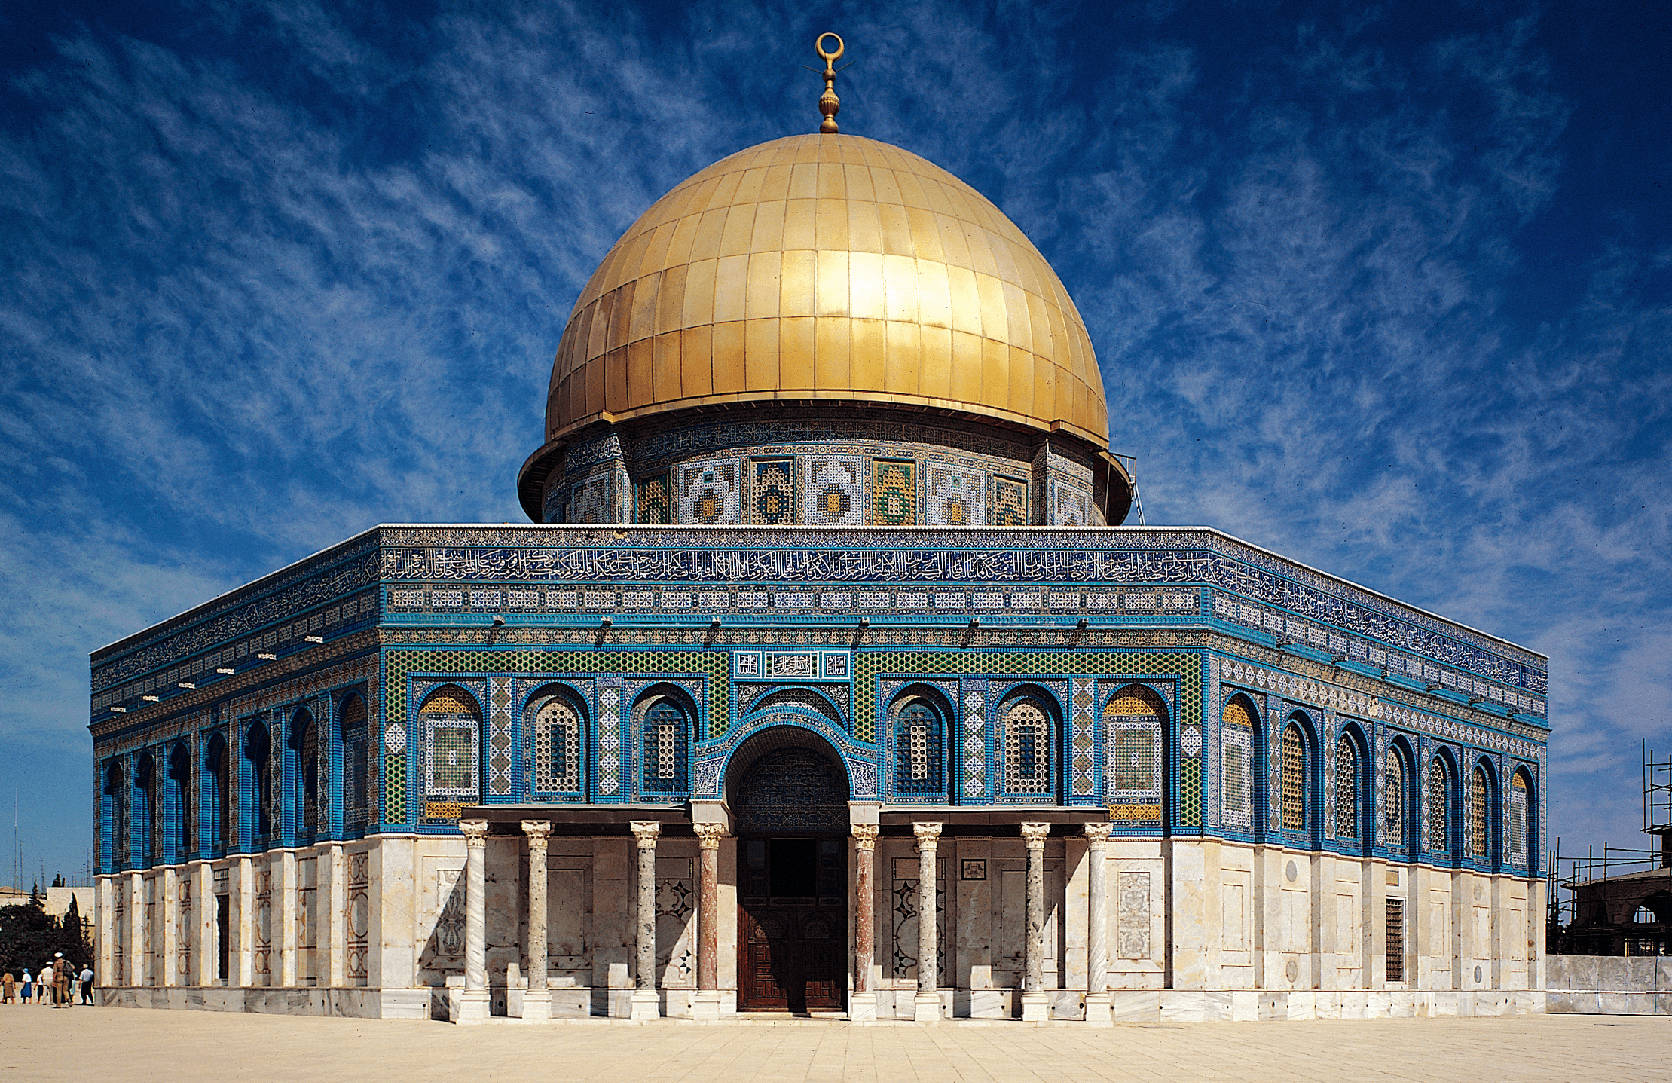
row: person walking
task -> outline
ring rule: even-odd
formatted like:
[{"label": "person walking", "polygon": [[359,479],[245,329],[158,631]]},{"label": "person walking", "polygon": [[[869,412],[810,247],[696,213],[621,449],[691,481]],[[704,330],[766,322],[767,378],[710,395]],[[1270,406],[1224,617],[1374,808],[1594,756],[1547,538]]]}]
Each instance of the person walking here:
[{"label": "person walking", "polygon": [[53,990],[55,1007],[72,1007],[72,998],[70,994],[72,980],[73,964],[66,961],[61,953],[55,953]]},{"label": "person walking", "polygon": [[17,985],[16,977],[8,970],[0,979],[0,1003],[14,1003]]},{"label": "person walking", "polygon": [[88,963],[80,973],[81,1003],[88,1006],[93,1006],[92,992],[94,976],[92,967]]},{"label": "person walking", "polygon": [[37,977],[37,1004],[44,1005],[51,1001],[53,986],[53,969],[50,961],[40,972]]},{"label": "person walking", "polygon": [[24,968],[22,978],[22,1002],[25,1004],[30,1004],[33,991],[33,979],[29,970]]}]

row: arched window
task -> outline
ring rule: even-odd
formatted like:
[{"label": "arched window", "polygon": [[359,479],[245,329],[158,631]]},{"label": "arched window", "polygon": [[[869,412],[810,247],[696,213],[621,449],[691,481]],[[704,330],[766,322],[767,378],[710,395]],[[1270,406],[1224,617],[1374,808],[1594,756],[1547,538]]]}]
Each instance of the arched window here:
[{"label": "arched window", "polygon": [[259,720],[251,723],[244,742],[245,782],[243,798],[248,817],[243,821],[250,825],[252,834],[247,849],[266,849],[273,840],[274,817],[272,804],[271,739],[267,727]]},{"label": "arched window", "polygon": [[1436,755],[1430,760],[1425,783],[1424,806],[1425,848],[1431,852],[1450,853],[1450,819],[1449,815],[1450,795],[1450,775],[1446,763],[1440,756]]},{"label": "arched window", "polygon": [[945,795],[945,782],[942,721],[938,712],[924,699],[912,699],[898,712],[895,730],[895,792],[901,796],[938,797]]},{"label": "arched window", "polygon": [[1249,830],[1253,827],[1253,805],[1254,791],[1252,770],[1255,717],[1250,705],[1240,696],[1232,696],[1222,708],[1221,747],[1222,790],[1221,801],[1222,818],[1226,824]]},{"label": "arched window", "polygon": [[1509,792],[1508,809],[1508,860],[1514,867],[1524,869],[1529,868],[1529,849],[1530,785],[1525,771],[1517,770],[1512,776]]},{"label": "arched window", "polygon": [[1280,746],[1281,821],[1283,830],[1289,832],[1301,832],[1307,829],[1306,777],[1308,773],[1306,739],[1298,723],[1292,720],[1284,726]]},{"label": "arched window", "polygon": [[645,713],[642,726],[642,792],[649,796],[666,797],[684,795],[688,788],[688,770],[687,759],[689,722],[685,713],[671,697],[664,697],[653,703]]},{"label": "arched window", "polygon": [[310,711],[303,709],[297,711],[292,720],[289,743],[295,766],[295,793],[292,798],[298,817],[296,828],[299,843],[309,844],[320,834],[328,830],[328,823],[321,824],[319,779],[320,761],[317,727]]},{"label": "arched window", "polygon": [[545,794],[580,795],[583,788],[583,740],[581,711],[571,698],[561,693],[551,693],[533,698],[529,705],[527,729],[530,733],[534,791]]},{"label": "arched window", "polygon": [[419,717],[424,737],[426,769],[426,796],[443,802],[475,802],[479,795],[480,718],[475,700],[461,688],[449,685],[432,692],[420,708]]},{"label": "arched window", "polygon": [[1483,861],[1489,858],[1489,826],[1490,782],[1484,765],[1476,763],[1470,774],[1470,782],[1466,808],[1467,853],[1470,858]]},{"label": "arched window", "polygon": [[1105,733],[1108,744],[1108,760],[1105,767],[1105,787],[1109,800],[1113,802],[1159,805],[1161,800],[1162,725],[1164,705],[1153,692],[1140,686],[1133,685],[1122,689],[1109,701],[1104,710]]},{"label": "arched window", "polygon": [[168,762],[167,803],[171,806],[170,825],[164,861],[173,863],[192,859],[195,849],[193,795],[191,757],[188,745],[182,741],[173,745]]},{"label": "arched window", "polygon": [[107,872],[118,872],[126,864],[127,854],[126,835],[128,819],[126,782],[121,758],[112,757],[106,764],[101,805],[100,839],[102,868]]},{"label": "arched window", "polygon": [[159,778],[152,753],[147,750],[139,753],[135,760],[132,810],[129,827],[131,842],[130,850],[134,866],[144,868],[156,863],[158,849],[156,827],[160,819],[156,799]]},{"label": "arched window", "polygon": [[1408,773],[1405,761],[1397,748],[1389,747],[1383,753],[1379,797],[1379,840],[1381,845],[1399,851],[1406,851],[1408,844],[1405,816],[1408,805]]},{"label": "arched window", "polygon": [[217,730],[209,735],[204,747],[203,766],[203,814],[208,836],[207,844],[213,856],[219,856],[225,852],[231,837],[231,822],[236,810],[231,798],[227,740],[223,733]]},{"label": "arched window", "polygon": [[1356,841],[1359,837],[1361,800],[1358,783],[1359,765],[1358,748],[1352,736],[1343,731],[1337,742],[1334,769],[1334,826],[1337,839],[1344,842]]},{"label": "arched window", "polygon": [[339,710],[339,729],[343,756],[342,795],[344,831],[350,838],[362,836],[368,824],[368,780],[369,738],[368,718],[365,702],[360,695],[351,693],[343,701]]},{"label": "arched window", "polygon": [[1004,790],[1013,795],[1033,795],[1047,797],[1054,793],[1051,718],[1039,700],[1029,694],[1010,701],[1001,711],[1001,747],[1004,759],[1003,772]]}]

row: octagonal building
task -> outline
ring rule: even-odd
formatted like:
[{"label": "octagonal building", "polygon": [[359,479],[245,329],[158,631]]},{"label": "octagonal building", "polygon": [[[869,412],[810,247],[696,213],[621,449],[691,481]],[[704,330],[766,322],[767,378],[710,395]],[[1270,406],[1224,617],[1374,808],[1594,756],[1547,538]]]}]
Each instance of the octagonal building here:
[{"label": "octagonal building", "polygon": [[100,986],[107,1003],[454,1019],[685,1016],[784,1011],[866,1019],[1137,1020],[1542,1011],[1547,660],[1539,655],[1207,528],[1125,527],[1134,481],[1109,447],[1108,404],[1090,336],[1059,278],[1017,227],[971,187],[912,152],[830,132],[764,142],[700,171],[651,206],[603,258],[561,333],[547,400],[545,436],[516,479],[528,526],[380,526],[94,653],[92,667]]}]

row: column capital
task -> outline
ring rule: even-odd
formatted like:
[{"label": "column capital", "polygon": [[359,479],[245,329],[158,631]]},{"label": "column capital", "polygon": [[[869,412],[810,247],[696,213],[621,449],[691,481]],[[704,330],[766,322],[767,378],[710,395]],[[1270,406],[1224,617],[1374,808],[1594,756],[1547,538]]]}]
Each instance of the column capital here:
[{"label": "column capital", "polygon": [[533,842],[544,843],[549,837],[553,829],[553,823],[548,820],[523,820],[520,825],[523,833]]},{"label": "column capital", "polygon": [[1021,835],[1028,848],[1042,848],[1050,832],[1052,826],[1048,823],[1033,823],[1025,822],[1020,825]]},{"label": "column capital", "polygon": [[693,830],[698,839],[700,850],[717,850],[722,838],[726,837],[727,833],[725,825],[717,823],[693,823]]},{"label": "column capital", "polygon": [[1083,830],[1085,836],[1092,845],[1099,845],[1107,842],[1111,835],[1113,824],[1107,821],[1085,823]]},{"label": "column capital", "polygon": [[936,847],[944,824],[940,822],[913,822],[912,827],[919,850],[926,849],[932,849]]},{"label": "column capital", "polygon": [[642,848],[653,847],[661,831],[661,825],[659,821],[630,821],[629,826],[638,846]]},{"label": "column capital", "polygon": [[488,823],[484,820],[460,820],[459,824],[460,832],[464,835],[468,849],[480,849],[484,847],[488,829]]},{"label": "column capital", "polygon": [[870,851],[874,849],[879,832],[879,824],[854,824],[851,828],[857,850]]}]

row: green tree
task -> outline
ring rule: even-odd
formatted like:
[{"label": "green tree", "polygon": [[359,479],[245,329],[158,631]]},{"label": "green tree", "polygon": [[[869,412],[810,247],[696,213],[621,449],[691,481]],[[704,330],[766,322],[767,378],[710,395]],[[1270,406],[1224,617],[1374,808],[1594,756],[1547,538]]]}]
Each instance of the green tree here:
[{"label": "green tree", "polygon": [[42,900],[36,894],[26,903],[0,908],[0,971],[8,971],[20,976],[25,967],[35,973],[59,953],[78,970],[93,960],[92,947],[73,897],[62,922],[46,914]]}]

